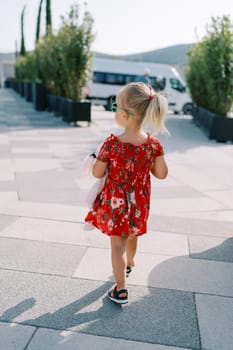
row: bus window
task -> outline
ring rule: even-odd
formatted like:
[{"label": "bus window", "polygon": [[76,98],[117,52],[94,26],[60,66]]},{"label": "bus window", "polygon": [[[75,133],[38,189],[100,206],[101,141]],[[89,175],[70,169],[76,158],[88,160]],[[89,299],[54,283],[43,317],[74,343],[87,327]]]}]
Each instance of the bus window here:
[{"label": "bus window", "polygon": [[98,83],[105,83],[105,73],[99,72],[93,72],[93,82]]},{"label": "bus window", "polygon": [[184,85],[182,84],[181,83],[178,79],[172,78],[171,77],[169,81],[170,81],[171,88],[180,92],[185,92],[185,90],[186,90]]}]

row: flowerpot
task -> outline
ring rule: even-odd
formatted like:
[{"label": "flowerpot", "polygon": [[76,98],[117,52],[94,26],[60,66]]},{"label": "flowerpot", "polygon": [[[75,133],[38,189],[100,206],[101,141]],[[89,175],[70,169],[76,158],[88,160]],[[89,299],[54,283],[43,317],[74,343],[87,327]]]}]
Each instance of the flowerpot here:
[{"label": "flowerpot", "polygon": [[54,104],[53,108],[54,116],[59,117],[60,115],[60,109],[61,97],[59,96],[54,96]]},{"label": "flowerpot", "polygon": [[13,87],[14,91],[18,93],[19,91],[19,81],[15,80],[13,82]]},{"label": "flowerpot", "polygon": [[26,101],[31,102],[32,100],[32,82],[24,82],[24,94]]},{"label": "flowerpot", "polygon": [[59,115],[61,115],[63,119],[63,120],[69,117],[70,111],[70,102],[73,101],[69,99],[64,97],[60,97],[59,111]]},{"label": "flowerpot", "polygon": [[13,84],[14,80],[13,78],[7,78],[4,82],[4,87],[7,88],[13,88]]},{"label": "flowerpot", "polygon": [[197,106],[193,106],[191,114],[192,114],[194,123],[202,129],[207,135],[209,139],[213,139],[219,142],[225,142],[229,141],[233,142],[233,118],[225,117],[209,111],[201,107]]},{"label": "flowerpot", "polygon": [[32,94],[33,103],[35,110],[40,111],[42,111],[46,109],[46,90],[44,85],[40,83],[33,83]]},{"label": "flowerpot", "polygon": [[47,110],[50,112],[54,112],[57,99],[57,96],[51,94],[47,94],[46,96],[47,104]]},{"label": "flowerpot", "polygon": [[23,98],[24,96],[24,81],[19,81],[19,93]]},{"label": "flowerpot", "polygon": [[70,123],[71,122],[87,121],[89,124],[91,121],[91,103],[89,102],[69,100],[67,102],[69,106],[69,112],[67,116],[63,116],[63,121]]}]

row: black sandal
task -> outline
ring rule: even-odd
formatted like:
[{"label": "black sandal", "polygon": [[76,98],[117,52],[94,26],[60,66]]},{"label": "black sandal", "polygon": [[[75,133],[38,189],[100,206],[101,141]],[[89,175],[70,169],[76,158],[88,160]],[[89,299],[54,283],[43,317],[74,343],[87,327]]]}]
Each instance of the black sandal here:
[{"label": "black sandal", "polygon": [[[116,285],[113,289],[108,292],[108,296],[110,300],[118,304],[124,304],[128,303],[128,293],[127,289],[122,289],[118,291]],[[126,294],[126,296],[122,297],[120,295],[122,294]]]},{"label": "black sandal", "polygon": [[129,277],[130,273],[132,272],[133,268],[132,266],[127,266],[126,271],[126,277]]}]

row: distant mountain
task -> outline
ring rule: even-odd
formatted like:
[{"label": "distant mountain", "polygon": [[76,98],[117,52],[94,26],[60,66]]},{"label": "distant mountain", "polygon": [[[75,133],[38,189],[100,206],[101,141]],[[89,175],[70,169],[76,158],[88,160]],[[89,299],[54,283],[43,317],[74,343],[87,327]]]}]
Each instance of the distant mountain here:
[{"label": "distant mountain", "polygon": [[188,58],[187,54],[188,52],[194,44],[179,44],[181,45],[176,45],[163,48],[151,51],[134,54],[124,55],[119,56],[117,55],[112,55],[96,52],[94,52],[94,56],[99,57],[117,59],[123,59],[127,60],[147,62],[162,63],[168,64],[176,66],[183,66],[187,64]]}]

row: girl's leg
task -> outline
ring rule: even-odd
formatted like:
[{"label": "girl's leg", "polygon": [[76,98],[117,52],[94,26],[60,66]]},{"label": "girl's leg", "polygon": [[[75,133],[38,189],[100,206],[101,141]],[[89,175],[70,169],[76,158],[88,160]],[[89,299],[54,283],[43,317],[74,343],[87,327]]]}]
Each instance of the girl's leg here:
[{"label": "girl's leg", "polygon": [[[117,290],[126,289],[126,278],[125,274],[126,268],[126,239],[124,239],[118,236],[110,236],[111,242],[111,254],[113,271],[116,283]],[[124,297],[124,295],[121,296]]]},{"label": "girl's leg", "polygon": [[130,235],[127,240],[126,247],[127,262],[127,266],[134,266],[134,258],[136,254],[137,248],[138,237]]}]

